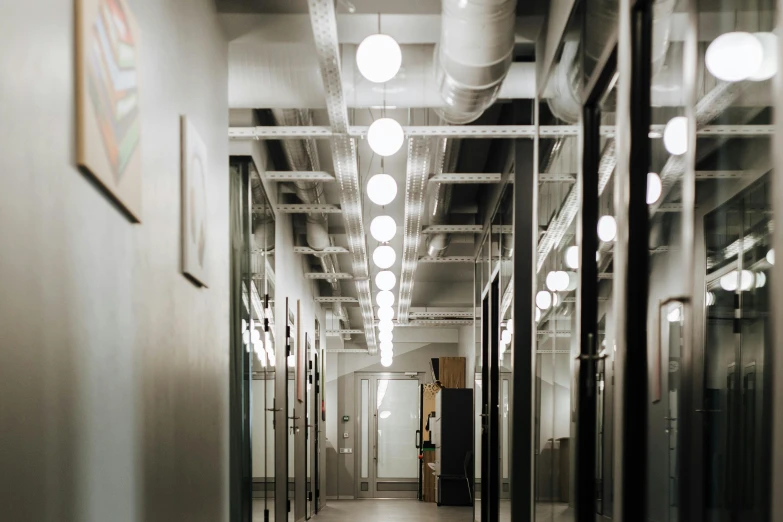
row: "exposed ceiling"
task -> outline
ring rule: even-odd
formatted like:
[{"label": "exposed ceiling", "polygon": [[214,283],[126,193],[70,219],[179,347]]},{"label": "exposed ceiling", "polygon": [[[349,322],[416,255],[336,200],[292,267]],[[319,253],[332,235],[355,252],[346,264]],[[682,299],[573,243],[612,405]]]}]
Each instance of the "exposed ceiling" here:
[{"label": "exposed ceiling", "polygon": [[[325,64],[318,59],[319,42],[314,38],[307,0],[217,0],[217,4],[230,42],[230,92],[241,79],[246,90],[290,95],[288,86],[274,83],[294,71],[297,75],[292,87],[307,90],[308,99],[320,98],[324,101],[286,108],[306,109],[314,127],[334,128],[334,100],[339,100],[347,111],[349,126],[368,126],[383,113],[406,126],[443,125],[431,106],[347,108],[346,96],[353,93],[345,75],[359,75],[357,71],[343,67],[340,73],[344,87],[339,94],[322,85]],[[411,236],[419,247],[412,271],[413,285],[406,307],[408,325],[427,323],[417,328],[454,328],[473,319],[475,261],[482,227],[487,226],[487,205],[498,193],[492,183],[453,183],[454,179],[446,179],[451,196],[447,214],[433,224],[430,218],[431,199],[438,182],[424,182],[421,234]],[[411,216],[411,203],[406,204],[406,187],[412,191],[408,145],[383,160],[372,152],[365,138],[352,138],[356,148],[356,169],[361,190],[361,219],[364,231],[373,311],[377,290],[373,281],[378,271],[370,257],[379,243],[369,235],[372,218],[384,214],[395,218],[398,233],[390,243],[398,255],[392,269],[399,282],[392,293],[400,300],[406,208]],[[354,46],[377,29],[379,23],[404,46],[424,46],[422,56],[430,57],[440,37],[441,0],[349,1],[336,2],[335,30],[343,61],[351,58]],[[444,138],[422,137],[419,142],[427,145],[428,179],[442,172],[449,174],[502,173],[509,168],[510,149],[503,139],[461,139],[454,164],[442,168]],[[517,11],[515,61],[532,60],[532,45],[542,24],[541,9],[519,1]],[[338,205],[345,201],[334,160],[345,161],[344,157],[336,158],[334,143],[327,136],[314,141],[319,168],[337,179],[323,183],[323,203]],[[335,254],[338,273],[356,274],[351,235],[345,212],[328,214],[328,232],[334,247],[343,247],[347,252]],[[371,175],[381,172],[390,173],[398,183],[397,199],[382,209],[366,197],[366,184]],[[360,306],[364,298],[355,281],[344,280],[341,287],[352,332],[373,328]],[[480,229],[439,235],[448,245],[437,260],[427,257],[427,242],[434,236],[425,229],[431,225],[478,225]],[[498,102],[470,125],[498,126],[513,123],[508,102]],[[296,170],[287,159],[281,141],[266,141],[276,171]],[[362,333],[330,339],[330,344],[348,349],[374,347]],[[274,125],[269,102],[244,102],[239,107],[254,111],[263,125]],[[295,244],[307,247],[306,214],[295,215]],[[290,181],[278,185],[279,203],[300,203]],[[254,57],[278,44],[275,63],[253,64]],[[322,263],[312,254],[301,254],[308,258],[311,273],[323,272]],[[318,280],[319,295],[331,296],[334,290],[327,280]],[[532,97],[533,76],[523,79],[530,84]],[[434,74],[430,64],[422,74]],[[395,84],[391,81],[384,89],[395,90]],[[349,14],[351,4],[356,10]]]}]

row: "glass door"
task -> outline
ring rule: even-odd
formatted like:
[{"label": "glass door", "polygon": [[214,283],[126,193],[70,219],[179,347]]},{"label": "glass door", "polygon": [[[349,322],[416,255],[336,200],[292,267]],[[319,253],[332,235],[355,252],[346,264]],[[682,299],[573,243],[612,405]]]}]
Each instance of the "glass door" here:
[{"label": "glass door", "polygon": [[391,374],[361,375],[357,377],[356,386],[359,395],[357,421],[359,425],[358,486],[357,496],[361,498],[416,498],[418,489],[419,460],[417,447],[421,421],[419,410],[419,377]]}]

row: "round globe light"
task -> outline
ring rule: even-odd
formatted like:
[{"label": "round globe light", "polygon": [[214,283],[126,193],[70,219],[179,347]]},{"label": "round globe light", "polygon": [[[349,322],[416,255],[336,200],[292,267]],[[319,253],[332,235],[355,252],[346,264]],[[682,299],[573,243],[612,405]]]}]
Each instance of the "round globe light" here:
[{"label": "round globe light", "polygon": [[669,322],[678,322],[681,320],[682,314],[681,307],[677,306],[667,314],[667,318]]},{"label": "round globe light", "polygon": [[255,329],[254,328],[251,332],[251,343],[255,344],[261,341],[261,335],[259,331]]},{"label": "round globe light", "polygon": [[393,306],[394,302],[394,294],[388,290],[384,290],[379,292],[376,296],[376,302],[379,307],[389,307]]},{"label": "round globe light", "polygon": [[501,337],[501,341],[506,344],[509,344],[511,340],[512,334],[507,329],[502,332]]},{"label": "round globe light", "polygon": [[657,173],[651,172],[647,174],[647,182],[646,201],[648,205],[652,204],[658,201],[662,193],[662,184],[661,179]]},{"label": "round globe light", "polygon": [[543,310],[547,310],[552,304],[552,295],[549,291],[542,290],[537,293],[535,299],[537,307]]},{"label": "round globe light", "polygon": [[565,254],[565,264],[570,268],[575,270],[578,269],[579,257],[579,251],[577,245],[573,245],[566,248]]},{"label": "round globe light", "polygon": [[742,291],[748,291],[754,288],[756,281],[756,276],[753,271],[747,270],[743,270],[741,274],[740,283]]},{"label": "round globe light", "polygon": [[671,155],[681,155],[687,153],[688,143],[687,135],[688,129],[688,125],[687,118],[683,116],[677,116],[668,121],[664,129],[663,138],[663,142],[666,149]]},{"label": "round globe light", "polygon": [[392,357],[393,355],[393,348],[389,347],[385,347],[385,348],[380,350],[381,356]]},{"label": "round globe light", "polygon": [[536,306],[535,317],[535,322],[537,323],[540,321],[541,317],[541,309],[537,307]]},{"label": "round globe light", "polygon": [[374,34],[365,38],[357,48],[356,57],[356,64],[363,77],[374,83],[382,83],[391,80],[397,73],[401,66],[401,50],[399,45],[391,36],[383,34]]},{"label": "round globe light", "polygon": [[763,55],[762,62],[758,69],[749,77],[750,80],[757,81],[763,81],[772,78],[777,72],[777,38],[775,34],[770,32],[758,32],[753,34],[761,43],[763,51]]},{"label": "round globe light", "polygon": [[383,342],[387,341],[389,342],[393,341],[393,336],[392,332],[388,331],[383,331],[379,333],[378,337],[379,341]]},{"label": "round globe light", "polygon": [[565,291],[569,289],[570,281],[569,273],[564,271],[555,271],[555,291]]},{"label": "round globe light", "polygon": [[716,298],[714,293],[710,291],[706,291],[705,298],[706,306],[713,306],[715,303]]},{"label": "round globe light", "polygon": [[556,273],[555,271],[550,271],[547,275],[545,280],[545,284],[547,288],[551,291],[556,291],[556,282],[557,278]]},{"label": "round globe light", "polygon": [[390,290],[394,288],[396,284],[396,277],[392,271],[384,270],[376,274],[375,282],[377,287],[381,290]]},{"label": "round globe light", "polygon": [[738,31],[722,34],[710,43],[705,54],[705,65],[712,75],[721,80],[729,82],[736,82],[746,80],[760,70],[764,59],[764,48],[760,39],[750,33]]},{"label": "round globe light", "polygon": [[376,216],[371,222],[370,229],[372,237],[378,241],[383,243],[391,241],[395,236],[397,229],[396,222],[390,215]]},{"label": "round globe light", "polygon": [[765,286],[766,282],[766,275],[762,272],[757,272],[755,275],[755,288],[761,288]]},{"label": "round globe light", "polygon": [[720,277],[719,283],[721,288],[727,291],[732,292],[736,291],[738,284],[738,273],[734,270]]},{"label": "round globe light", "polygon": [[378,309],[377,316],[380,321],[391,321],[394,316],[394,311],[392,307],[382,307]]},{"label": "round globe light", "polygon": [[501,340],[499,344],[499,353],[502,358],[503,355],[506,351],[507,347],[507,343],[502,340]]},{"label": "round globe light", "polygon": [[380,333],[381,332],[392,332],[394,328],[394,323],[390,320],[380,320],[377,326]]},{"label": "round globe light", "polygon": [[390,367],[393,363],[393,358],[391,357],[382,357],[381,359],[381,363],[383,367]]},{"label": "round globe light", "polygon": [[384,270],[389,268],[396,262],[396,253],[392,247],[387,245],[382,245],[373,250],[373,261],[377,267]]},{"label": "round globe light", "polygon": [[296,360],[294,355],[289,355],[287,358],[287,365],[290,369],[291,368],[295,367]]},{"label": "round globe light", "polygon": [[370,126],[368,130],[367,137],[368,142],[372,150],[377,154],[381,156],[387,157],[392,155],[399,151],[403,144],[405,136],[402,127],[396,120],[389,118],[381,118],[374,121]]},{"label": "round globe light", "polygon": [[605,215],[600,218],[598,222],[598,235],[600,240],[604,242],[610,242],[615,239],[617,231],[617,227],[615,219],[613,216]]},{"label": "round globe light", "polygon": [[393,177],[388,174],[376,174],[370,178],[367,184],[367,192],[368,196],[372,202],[380,206],[384,206],[390,203],[395,199],[397,192],[397,184]]},{"label": "round globe light", "polygon": [[390,341],[381,341],[379,344],[379,349],[382,351],[388,351],[393,350],[393,343]]},{"label": "round globe light", "polygon": [[765,257],[767,262],[771,265],[775,265],[775,254],[774,249],[770,249],[767,253]]},{"label": "round globe light", "polygon": [[513,334],[514,331],[513,326],[513,319],[509,319],[507,323],[506,329],[508,330],[510,334]]}]

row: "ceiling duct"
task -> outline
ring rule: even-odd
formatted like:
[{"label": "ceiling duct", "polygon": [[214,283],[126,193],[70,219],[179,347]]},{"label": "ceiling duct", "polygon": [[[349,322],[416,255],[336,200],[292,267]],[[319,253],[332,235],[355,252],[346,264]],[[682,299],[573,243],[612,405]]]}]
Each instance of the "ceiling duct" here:
[{"label": "ceiling duct", "polygon": [[[448,223],[448,216],[451,203],[453,184],[447,183],[434,182],[429,185],[428,205],[429,225],[443,225]],[[460,140],[441,138],[438,142],[438,148],[436,152],[436,170],[435,175],[445,172],[455,172],[460,148]],[[429,235],[427,242],[427,256],[432,257],[442,257],[450,243],[450,235],[443,233]]]},{"label": "ceiling duct", "polygon": [[[282,140],[282,146],[291,169],[295,171],[321,171],[315,142],[313,138],[299,140]],[[327,214],[321,213],[306,214],[306,239],[308,246],[318,253],[333,244],[328,232],[328,219]],[[312,120],[311,111],[295,109],[273,109],[272,113],[277,126],[312,126]],[[294,181],[295,194],[304,204],[322,204],[324,187],[322,182]],[[328,274],[334,274],[340,271],[338,262],[335,254],[316,253],[324,272]],[[335,302],[333,306],[334,315],[342,321],[345,329],[350,329],[350,323],[347,312],[341,303]],[[331,286],[333,296],[342,296],[340,279],[326,279]],[[350,335],[346,334],[345,338],[350,340]]]},{"label": "ceiling duct", "polygon": [[475,120],[497,99],[501,85],[511,65],[513,56],[516,0],[442,0],[442,30],[440,42],[435,49],[436,80],[445,108],[435,109],[443,119],[452,124],[464,124]]},{"label": "ceiling duct", "polygon": [[[580,88],[583,78],[583,71],[579,54],[580,44],[579,40],[569,40],[564,43],[560,59],[552,74],[547,95],[548,106],[553,115],[563,122],[574,124],[578,122],[581,114]],[[662,71],[669,45],[673,13],[676,0],[656,0],[653,6],[652,75],[656,76]],[[601,34],[606,28],[616,25],[618,3],[614,0],[601,0],[588,11],[586,16],[587,34]],[[591,61],[598,62],[606,47],[607,40],[599,39],[589,39],[585,52]],[[589,42],[597,44],[591,46]]]}]

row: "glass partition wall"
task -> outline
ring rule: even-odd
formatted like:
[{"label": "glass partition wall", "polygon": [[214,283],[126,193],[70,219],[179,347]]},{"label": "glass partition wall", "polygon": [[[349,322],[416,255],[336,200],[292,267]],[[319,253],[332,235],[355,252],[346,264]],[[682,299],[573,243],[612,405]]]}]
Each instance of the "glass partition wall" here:
[{"label": "glass partition wall", "polygon": [[[538,334],[534,415],[536,520],[570,520],[574,510],[601,518],[628,517],[632,512],[652,520],[769,521],[772,328],[769,319],[775,254],[772,242],[774,213],[772,172],[773,84],[778,68],[775,3],[695,0],[617,1],[586,0],[577,3],[539,94],[539,233],[535,303]],[[630,19],[620,25],[619,12]]]}]

